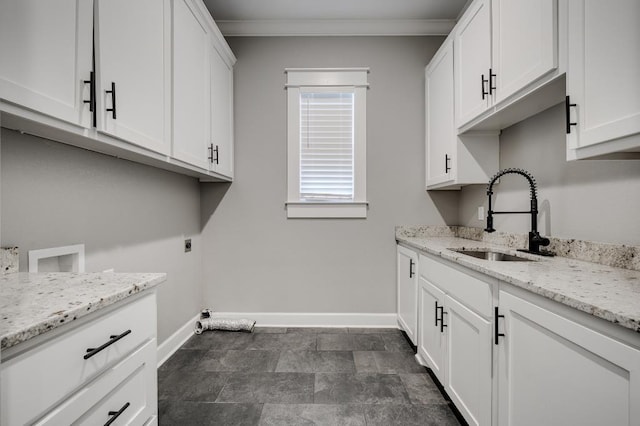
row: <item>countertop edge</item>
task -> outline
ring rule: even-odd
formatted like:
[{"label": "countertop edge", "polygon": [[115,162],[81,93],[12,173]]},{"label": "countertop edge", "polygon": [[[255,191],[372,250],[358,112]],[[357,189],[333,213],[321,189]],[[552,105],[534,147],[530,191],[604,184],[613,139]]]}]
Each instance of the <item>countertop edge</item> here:
[{"label": "countertop edge", "polygon": [[[634,331],[640,333],[640,322],[585,301],[576,299],[570,296],[540,287],[531,282],[520,280],[511,276],[500,273],[467,260],[464,255],[459,255],[450,250],[437,249],[419,244],[400,236],[396,236],[396,242],[403,244],[423,252],[431,254],[453,262],[469,269],[508,283],[562,304]],[[521,256],[524,255],[511,248],[488,243],[481,243],[483,247],[498,249],[506,253],[517,254]],[[427,239],[431,237],[425,237],[422,239]]]},{"label": "countertop edge", "polygon": [[49,331],[65,325],[126,299],[131,296],[135,295],[152,288],[165,281],[167,277],[167,273],[132,273],[133,276],[137,275],[141,276],[140,281],[130,285],[114,293],[98,296],[94,299],[86,303],[79,304],[70,309],[57,313],[20,330],[3,335],[0,339],[0,350],[5,350],[24,342]]}]

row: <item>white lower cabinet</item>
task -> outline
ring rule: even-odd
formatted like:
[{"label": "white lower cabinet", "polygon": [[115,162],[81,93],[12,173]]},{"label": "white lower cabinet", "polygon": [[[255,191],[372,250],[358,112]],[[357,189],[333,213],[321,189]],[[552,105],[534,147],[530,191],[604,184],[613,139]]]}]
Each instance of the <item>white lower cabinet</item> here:
[{"label": "white lower cabinet", "polygon": [[418,307],[418,359],[430,368],[467,422],[472,425],[538,426],[543,425],[640,425],[640,340],[637,333],[530,292],[431,255],[419,254]]},{"label": "white lower cabinet", "polygon": [[3,352],[1,367],[0,424],[7,426],[30,424],[47,425],[94,424],[105,424],[119,412],[119,416],[112,424],[144,424],[149,421],[155,421],[157,414],[157,393],[156,294],[152,292],[131,301],[125,301],[51,331],[54,336],[41,335],[34,339],[45,339],[38,342],[26,342],[11,348],[9,353]]},{"label": "white lower cabinet", "polygon": [[498,394],[499,424],[504,425],[640,425],[640,351],[608,336],[542,307],[537,303],[504,291],[499,291],[500,312],[504,317],[500,329],[504,334],[499,343]]},{"label": "white lower cabinet", "polygon": [[417,344],[417,288],[418,276],[417,272],[418,266],[418,254],[410,249],[401,246],[397,246],[397,306],[398,324],[402,328],[413,343]]},{"label": "white lower cabinet", "polygon": [[441,383],[445,383],[445,371],[444,366],[445,358],[444,354],[446,345],[444,326],[440,324],[441,312],[444,306],[445,293],[437,287],[427,281],[424,277],[419,276],[419,325],[418,354],[427,363]]},{"label": "white lower cabinet", "polygon": [[[419,332],[418,355],[432,370],[469,425],[490,425],[492,420],[492,361],[491,318],[486,314],[490,311],[491,297],[491,285],[450,266],[440,263],[432,258],[420,254],[419,267]],[[489,293],[476,292],[475,285]],[[455,294],[460,294],[462,300],[456,299]]]}]

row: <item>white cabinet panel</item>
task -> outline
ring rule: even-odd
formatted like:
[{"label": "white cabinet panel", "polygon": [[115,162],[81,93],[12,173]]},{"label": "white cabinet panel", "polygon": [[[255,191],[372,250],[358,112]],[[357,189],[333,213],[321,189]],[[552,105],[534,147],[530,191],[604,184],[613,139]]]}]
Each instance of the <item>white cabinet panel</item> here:
[{"label": "white cabinet panel", "polygon": [[233,177],[233,98],[233,70],[215,48],[211,47],[211,139],[215,152],[214,161],[211,162],[212,170],[222,175],[229,177]]},{"label": "white cabinet panel", "polygon": [[426,107],[426,142],[427,168],[426,187],[448,181],[454,180],[457,169],[455,161],[455,145],[457,140],[454,119],[454,75],[453,42],[452,38],[448,38],[429,64],[425,71]]},{"label": "white cabinet panel", "polygon": [[493,71],[496,75],[495,80],[495,102],[500,102],[522,89],[557,67],[557,0],[492,0],[492,26],[493,48],[492,55]]},{"label": "white cabinet panel", "polygon": [[431,369],[441,383],[445,383],[445,368],[444,368],[446,340],[445,328],[441,321],[445,300],[445,293],[435,286],[427,281],[424,277],[419,276],[419,317],[418,330],[419,334],[418,341],[418,353]]},{"label": "white cabinet panel", "polygon": [[169,118],[165,113],[168,102],[166,86],[168,79],[166,56],[169,47],[165,44],[165,18],[169,12],[169,0],[140,0],[133,2],[126,0],[97,0],[96,19],[96,62],[98,87],[97,94],[98,109],[97,126],[99,131],[160,153],[168,153],[170,144],[166,126]]},{"label": "white cabinet panel", "polygon": [[0,98],[56,118],[88,128],[92,125],[89,105],[82,101],[90,99],[90,85],[83,82],[89,80],[92,67],[92,56],[93,4],[92,0],[58,0],[44,1],[34,0],[2,0],[0,6]]},{"label": "white cabinet panel", "polygon": [[490,105],[488,78],[491,65],[491,21],[490,0],[476,0],[468,9],[456,27],[455,48],[456,100],[455,104],[456,112],[456,123],[459,127],[475,118],[487,109]]},{"label": "white cabinet panel", "polygon": [[506,425],[619,425],[636,425],[640,423],[640,407],[637,403],[640,399],[640,352],[619,342],[509,293],[500,290],[500,310],[504,316],[504,335],[499,346],[499,423]]},{"label": "white cabinet panel", "polygon": [[399,246],[397,248],[397,304],[398,322],[401,327],[407,334],[411,341],[416,345],[417,339],[417,294],[417,289],[418,277],[417,273],[418,265],[418,254],[409,249]]},{"label": "white cabinet panel", "polygon": [[[567,92],[574,107],[569,108],[569,120],[578,124],[569,127],[568,146],[574,158],[585,158],[621,151],[640,152],[640,36],[640,27],[637,22],[640,15],[640,3],[636,0],[623,0],[615,2],[615,6],[607,2],[578,0],[569,2]],[[590,148],[581,153],[580,148]]]},{"label": "white cabinet panel", "polygon": [[447,330],[447,367],[445,389],[465,418],[470,425],[491,425],[492,385],[492,349],[491,322],[478,315],[451,297],[445,296],[445,316],[444,320]]},{"label": "white cabinet panel", "polygon": [[173,5],[173,64],[173,114],[174,118],[173,135],[173,157],[207,170],[209,165],[210,130],[209,125],[211,112],[210,95],[209,64],[210,47],[208,32],[198,9],[194,7],[192,2],[188,0],[174,0]]}]

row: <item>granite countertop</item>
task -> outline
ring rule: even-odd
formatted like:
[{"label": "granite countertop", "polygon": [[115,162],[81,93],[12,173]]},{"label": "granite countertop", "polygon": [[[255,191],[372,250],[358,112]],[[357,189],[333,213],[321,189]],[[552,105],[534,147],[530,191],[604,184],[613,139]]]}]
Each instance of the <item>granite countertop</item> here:
[{"label": "granite countertop", "polygon": [[3,350],[106,307],[135,294],[151,288],[166,280],[166,274],[162,273],[11,273],[0,275],[0,348]]},{"label": "granite countertop", "polygon": [[[396,240],[408,246],[459,264],[468,268],[509,283],[582,311],[615,323],[640,333],[640,271],[626,269],[562,257],[544,257],[522,253],[508,246],[453,236],[411,236],[397,229]],[[529,262],[496,262],[479,259],[456,252],[450,249],[491,249],[536,260]]]}]

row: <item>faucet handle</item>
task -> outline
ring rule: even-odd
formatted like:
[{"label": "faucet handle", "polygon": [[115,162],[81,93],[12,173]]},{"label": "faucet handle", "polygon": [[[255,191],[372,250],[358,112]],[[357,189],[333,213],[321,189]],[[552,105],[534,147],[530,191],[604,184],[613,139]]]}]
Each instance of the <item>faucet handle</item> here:
[{"label": "faucet handle", "polygon": [[494,232],[496,231],[493,226],[493,218],[492,213],[493,212],[489,211],[487,217],[487,226],[484,230],[485,232],[490,233]]}]

